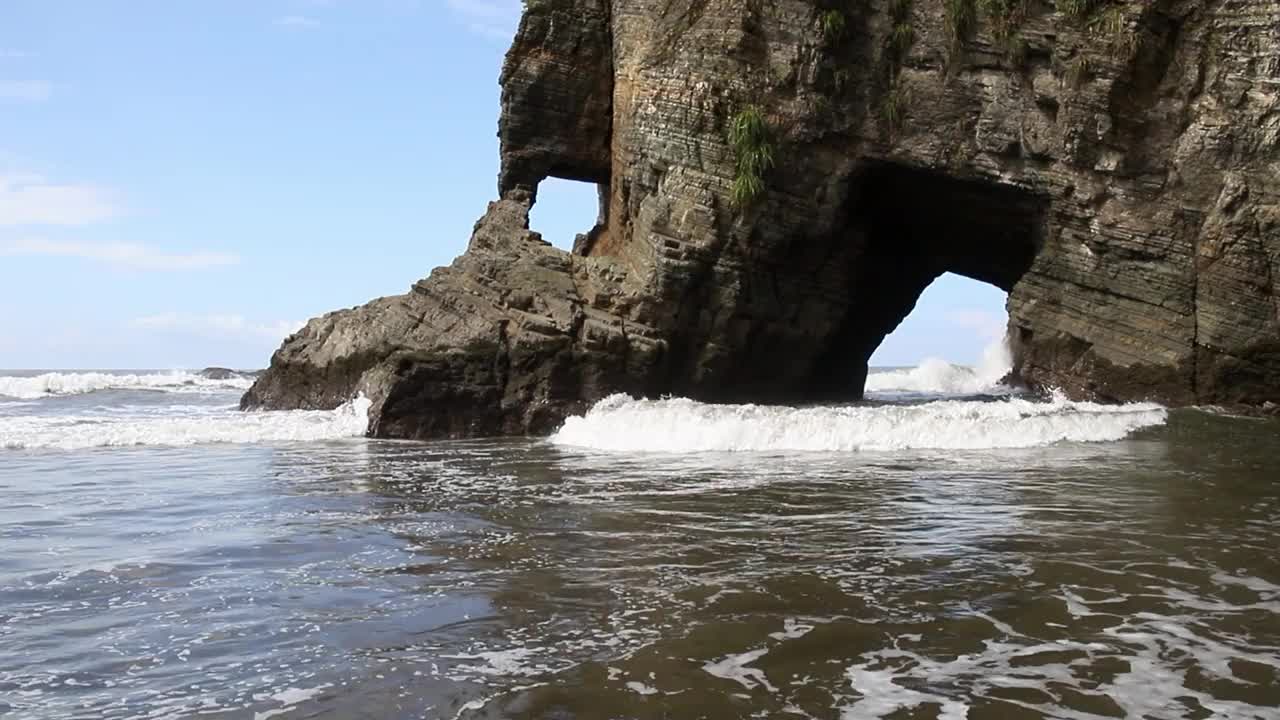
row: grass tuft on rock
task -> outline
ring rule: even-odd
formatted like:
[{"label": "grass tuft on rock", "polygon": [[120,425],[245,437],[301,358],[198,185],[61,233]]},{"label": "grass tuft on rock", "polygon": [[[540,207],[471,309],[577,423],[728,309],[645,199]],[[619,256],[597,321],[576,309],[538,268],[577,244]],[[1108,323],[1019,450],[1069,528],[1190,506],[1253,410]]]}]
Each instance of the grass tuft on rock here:
[{"label": "grass tuft on rock", "polygon": [[906,57],[910,47],[914,39],[914,31],[912,25],[907,22],[902,22],[894,25],[890,35],[890,47],[896,62],[901,63]]},{"label": "grass tuft on rock", "polygon": [[890,72],[895,72],[905,60],[910,47],[914,39],[914,30],[911,21],[911,0],[890,0],[889,11],[891,26],[889,37],[889,55],[894,69]]},{"label": "grass tuft on rock", "polygon": [[979,9],[989,19],[993,39],[996,45],[1000,46],[1013,64],[1020,65],[1027,45],[1017,33],[1026,18],[1028,0],[977,0]]},{"label": "grass tuft on rock", "polygon": [[943,0],[944,8],[945,24],[948,40],[948,62],[954,61],[962,53],[964,41],[971,35],[975,21],[974,0]]},{"label": "grass tuft on rock", "polygon": [[1096,14],[1089,22],[1089,29],[1094,36],[1103,39],[1107,44],[1112,56],[1118,59],[1130,58],[1137,49],[1137,39],[1135,34],[1131,32],[1122,7],[1118,5],[1114,5]]},{"label": "grass tuft on rock", "polygon": [[891,83],[882,100],[880,109],[882,118],[891,136],[901,128],[904,121],[909,97],[906,88],[895,78]]},{"label": "grass tuft on rock", "polygon": [[753,104],[739,110],[730,122],[728,138],[735,157],[735,175],[731,189],[731,201],[737,207],[746,207],[764,191],[764,174],[774,166],[773,149],[768,125],[760,108]]},{"label": "grass tuft on rock", "polygon": [[846,19],[844,13],[839,10],[831,9],[822,13],[819,18],[819,22],[823,37],[827,43],[834,44],[840,41],[844,36],[846,29]]},{"label": "grass tuft on rock", "polygon": [[910,48],[915,38],[915,33],[912,23],[912,0],[889,0],[889,15],[891,24],[887,42],[887,88],[880,104],[879,111],[885,127],[891,140],[901,126],[905,113],[908,98],[900,82],[901,67],[907,59]]},{"label": "grass tuft on rock", "polygon": [[1095,0],[1055,0],[1055,6],[1059,12],[1065,17],[1070,20],[1078,22],[1083,20],[1089,15],[1093,8]]}]

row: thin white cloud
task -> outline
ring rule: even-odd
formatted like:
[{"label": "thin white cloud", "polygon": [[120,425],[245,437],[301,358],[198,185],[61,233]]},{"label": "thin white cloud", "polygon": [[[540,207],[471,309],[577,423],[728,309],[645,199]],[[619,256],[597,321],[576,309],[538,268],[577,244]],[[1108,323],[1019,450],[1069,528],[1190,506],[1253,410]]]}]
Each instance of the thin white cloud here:
[{"label": "thin white cloud", "polygon": [[36,256],[70,258],[101,262],[126,269],[153,271],[181,271],[198,270],[237,264],[240,260],[239,255],[204,251],[185,253],[166,253],[141,244],[117,242],[100,243],[56,241],[38,238],[26,238],[0,244],[0,256]]},{"label": "thin white cloud", "polygon": [[307,16],[299,15],[287,15],[275,19],[272,23],[278,26],[293,29],[312,29],[320,26],[319,20]]},{"label": "thin white cloud", "polygon": [[104,222],[117,217],[123,213],[107,191],[90,185],[62,184],[51,183],[38,175],[0,172],[0,227],[46,225],[81,226]]},{"label": "thin white cloud", "polygon": [[24,59],[34,57],[31,53],[24,51],[13,49],[0,48],[0,59]]},{"label": "thin white cloud", "polygon": [[285,321],[259,322],[251,321],[239,314],[198,314],[174,312],[168,312],[137,318],[130,322],[130,326],[151,331],[215,334],[244,335],[275,340],[280,340],[298,330],[304,325],[306,321]]},{"label": "thin white cloud", "polygon": [[523,8],[519,0],[447,0],[447,4],[459,22],[475,33],[490,38],[509,42],[513,38]]},{"label": "thin white cloud", "polygon": [[22,102],[42,102],[48,100],[52,94],[52,85],[45,81],[34,80],[22,81],[0,80],[0,100]]},{"label": "thin white cloud", "polygon": [[946,321],[959,327],[971,330],[983,338],[996,339],[1004,336],[1008,321],[1005,315],[977,309],[958,309],[948,311],[943,315]]}]

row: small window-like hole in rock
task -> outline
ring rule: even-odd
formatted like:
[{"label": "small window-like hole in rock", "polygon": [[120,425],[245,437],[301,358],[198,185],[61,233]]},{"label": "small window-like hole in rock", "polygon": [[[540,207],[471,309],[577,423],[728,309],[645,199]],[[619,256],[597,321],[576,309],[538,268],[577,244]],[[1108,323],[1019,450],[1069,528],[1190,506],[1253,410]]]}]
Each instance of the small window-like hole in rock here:
[{"label": "small window-like hole in rock", "polygon": [[530,212],[530,229],[540,233],[545,240],[558,248],[568,251],[573,250],[576,236],[588,234],[601,219],[599,186],[593,183],[579,182],[552,178],[548,178],[539,183],[536,200]]}]

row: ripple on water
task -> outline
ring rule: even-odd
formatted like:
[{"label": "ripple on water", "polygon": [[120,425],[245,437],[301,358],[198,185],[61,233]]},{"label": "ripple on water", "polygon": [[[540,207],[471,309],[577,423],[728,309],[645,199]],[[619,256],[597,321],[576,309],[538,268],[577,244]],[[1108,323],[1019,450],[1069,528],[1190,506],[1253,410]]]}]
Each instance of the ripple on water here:
[{"label": "ripple on water", "polygon": [[29,454],[0,468],[9,509],[0,516],[7,551],[0,564],[0,694],[9,717],[309,716],[528,717],[845,717],[1193,717],[1272,718],[1280,696],[1280,572],[1274,559],[1280,503],[1261,459],[1232,435],[1212,438],[1234,454],[1230,466],[1153,434],[1118,443],[993,451],[906,451],[890,455],[786,452],[658,456],[588,452],[525,441],[416,444],[365,442],[103,451],[91,457]]}]

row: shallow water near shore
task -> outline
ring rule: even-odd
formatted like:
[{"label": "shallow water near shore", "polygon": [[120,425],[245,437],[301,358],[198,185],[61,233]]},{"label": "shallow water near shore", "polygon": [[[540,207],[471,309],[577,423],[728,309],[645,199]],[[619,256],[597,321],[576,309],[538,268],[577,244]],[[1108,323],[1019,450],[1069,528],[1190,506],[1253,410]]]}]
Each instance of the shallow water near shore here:
[{"label": "shallow water near shore", "polygon": [[904,371],[900,382],[881,381],[876,402],[829,408],[754,408],[612,398],[550,439],[415,443],[364,440],[358,401],[333,412],[241,414],[232,411],[241,385],[152,372],[123,381],[24,374],[0,400],[0,539],[0,716],[16,718],[747,718],[1277,718],[1280,691],[1280,423],[1144,405],[1112,407],[1008,397],[947,378],[941,385]]}]

